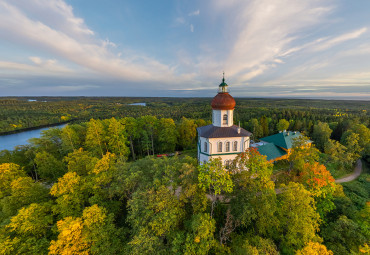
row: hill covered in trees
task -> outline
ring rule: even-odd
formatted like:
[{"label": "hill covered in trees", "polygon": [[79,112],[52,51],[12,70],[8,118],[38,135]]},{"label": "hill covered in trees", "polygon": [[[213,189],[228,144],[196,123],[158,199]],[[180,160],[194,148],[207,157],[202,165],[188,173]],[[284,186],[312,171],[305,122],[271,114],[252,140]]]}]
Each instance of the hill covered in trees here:
[{"label": "hill covered in trees", "polygon": [[[125,101],[129,103],[147,101],[148,107],[129,106],[103,99],[104,103],[85,109],[86,118],[95,117],[85,122],[77,116],[69,115],[76,121],[61,129],[49,129],[39,138],[31,140],[29,145],[17,147],[14,151],[0,151],[0,254],[240,254],[342,254],[366,254],[369,250],[369,176],[365,160],[364,173],[355,182],[336,184],[333,178],[350,172],[358,158],[369,159],[370,141],[368,114],[361,103],[349,103],[346,109],[334,109],[331,100],[324,106],[314,108],[307,102],[276,100],[237,101],[235,120],[254,133],[254,140],[282,129],[301,130],[314,141],[315,146],[310,148],[300,146],[307,138],[296,141],[291,157],[285,162],[273,165],[253,149],[239,155],[229,169],[224,169],[217,159],[199,167],[195,158],[184,154],[168,158],[156,158],[154,154],[196,149],[196,127],[209,123],[211,110],[207,103],[209,99],[192,99],[188,101],[164,99]],[[65,103],[57,100],[50,116],[68,116],[69,112],[58,112]],[[7,108],[22,112],[30,104],[40,104],[40,109],[43,102],[27,102],[24,98],[24,108],[17,104]],[[80,99],[70,98],[71,104],[64,106],[67,111],[78,105],[87,106]],[[118,113],[121,118],[109,118]]]}]

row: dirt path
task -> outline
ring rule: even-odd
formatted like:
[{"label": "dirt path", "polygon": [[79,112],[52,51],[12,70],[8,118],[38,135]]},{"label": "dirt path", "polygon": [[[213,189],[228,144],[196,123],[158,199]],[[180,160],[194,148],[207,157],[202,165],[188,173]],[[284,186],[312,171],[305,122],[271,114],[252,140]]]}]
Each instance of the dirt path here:
[{"label": "dirt path", "polygon": [[343,183],[352,181],[359,177],[362,171],[362,163],[360,159],[358,160],[357,160],[355,168],[353,172],[353,173],[348,176],[335,180],[336,183]]}]

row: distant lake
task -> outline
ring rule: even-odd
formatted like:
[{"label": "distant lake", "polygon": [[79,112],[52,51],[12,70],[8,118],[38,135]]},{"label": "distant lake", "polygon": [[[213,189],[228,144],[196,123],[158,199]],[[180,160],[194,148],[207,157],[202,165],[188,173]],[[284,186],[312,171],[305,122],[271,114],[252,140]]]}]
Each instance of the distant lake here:
[{"label": "distant lake", "polygon": [[0,151],[3,150],[13,150],[15,146],[28,144],[29,143],[27,141],[31,138],[38,138],[41,136],[41,132],[48,129],[53,128],[61,128],[67,125],[65,124],[55,126],[51,127],[47,127],[33,130],[29,130],[18,133],[0,136]]},{"label": "distant lake", "polygon": [[146,103],[131,103],[133,104],[128,104],[131,105],[144,106],[146,106]]}]

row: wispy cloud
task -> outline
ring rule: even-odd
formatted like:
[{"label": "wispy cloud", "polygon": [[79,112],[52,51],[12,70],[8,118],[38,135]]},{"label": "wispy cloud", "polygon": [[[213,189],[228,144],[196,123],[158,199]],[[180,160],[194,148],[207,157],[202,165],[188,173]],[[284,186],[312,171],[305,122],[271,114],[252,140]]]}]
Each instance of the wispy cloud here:
[{"label": "wispy cloud", "polygon": [[368,28],[364,27],[348,33],[346,33],[341,35],[330,39],[325,40],[321,43],[317,45],[314,47],[313,48],[314,51],[320,51],[325,50],[338,44],[342,43],[346,41],[351,40],[358,38],[362,35],[368,30],[366,29]]},{"label": "wispy cloud", "polygon": [[[174,80],[175,75],[173,67],[171,67],[147,56],[134,52],[130,55],[127,54],[121,58],[108,49],[108,47],[115,47],[114,43],[107,40],[101,40],[93,36],[94,32],[88,28],[82,19],[74,16],[72,8],[63,1],[59,0],[47,0],[32,1],[33,5],[27,1],[19,1],[16,6],[13,1],[4,0],[0,2],[0,38],[25,46],[46,51],[72,63],[93,71],[99,75],[103,75],[133,81],[157,81],[168,82]],[[39,20],[35,21],[30,14],[38,14]],[[40,60],[36,58],[31,58],[36,65]],[[181,80],[182,76],[176,77]]]},{"label": "wispy cloud", "polygon": [[192,12],[189,13],[188,16],[198,16],[200,14],[200,10],[199,9]]},{"label": "wispy cloud", "polygon": [[194,32],[194,25],[192,24],[190,24],[190,31],[193,32]]}]

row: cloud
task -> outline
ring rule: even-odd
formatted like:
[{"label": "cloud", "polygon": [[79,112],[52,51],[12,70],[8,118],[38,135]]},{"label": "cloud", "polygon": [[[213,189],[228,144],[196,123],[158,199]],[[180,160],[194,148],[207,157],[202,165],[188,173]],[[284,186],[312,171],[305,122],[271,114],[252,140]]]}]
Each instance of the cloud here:
[{"label": "cloud", "polygon": [[198,16],[200,14],[200,10],[199,9],[192,12],[189,13],[188,16]]},{"label": "cloud", "polygon": [[[4,0],[0,2],[0,39],[9,41],[39,50],[41,50],[77,65],[96,74],[125,80],[138,81],[155,81],[170,82],[174,80],[181,81],[184,76],[176,75],[174,68],[137,52],[126,50],[127,53],[123,57],[119,57],[108,48],[117,46],[112,42],[93,37],[94,32],[88,28],[82,19],[74,16],[72,7],[60,0],[50,0],[20,1],[16,4],[12,1]],[[40,59],[34,58],[30,59],[36,64],[41,64]],[[35,20],[34,14],[40,19]]]},{"label": "cloud", "polygon": [[364,34],[367,30],[367,29],[368,28],[364,27],[360,29],[358,29],[349,33],[346,33],[336,37],[331,38],[326,40],[314,47],[313,48],[314,51],[320,51],[325,50],[334,46],[338,44],[342,43],[346,41],[355,39],[359,37]]},{"label": "cloud", "polygon": [[194,32],[194,25],[192,24],[190,24],[190,31],[193,32]]}]

